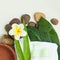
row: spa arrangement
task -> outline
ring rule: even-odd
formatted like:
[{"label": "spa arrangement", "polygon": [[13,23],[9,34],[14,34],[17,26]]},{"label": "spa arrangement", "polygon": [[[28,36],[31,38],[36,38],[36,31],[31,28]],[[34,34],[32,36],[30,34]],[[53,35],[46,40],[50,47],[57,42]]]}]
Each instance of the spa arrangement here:
[{"label": "spa arrangement", "polygon": [[20,18],[21,19],[14,17],[16,18],[12,18],[12,20],[8,23],[5,24],[4,29],[7,33],[8,34],[3,34],[0,39],[0,60],[60,60],[60,47],[59,38],[57,33],[52,25],[55,25],[56,26],[59,22],[57,18],[53,18],[52,16],[49,22],[48,19],[47,19],[45,14],[42,12],[36,12],[33,14],[34,22],[29,20],[32,18],[29,14],[25,13],[27,14],[22,14]]}]

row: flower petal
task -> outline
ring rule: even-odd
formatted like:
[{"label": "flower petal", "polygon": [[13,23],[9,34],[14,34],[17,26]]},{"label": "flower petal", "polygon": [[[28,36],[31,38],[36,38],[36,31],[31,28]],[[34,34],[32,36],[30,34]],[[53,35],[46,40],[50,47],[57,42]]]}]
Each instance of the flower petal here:
[{"label": "flower petal", "polygon": [[14,35],[13,30],[12,28],[9,32],[9,35]]},{"label": "flower petal", "polygon": [[19,25],[15,23],[13,25],[12,23],[12,28],[14,28]]},{"label": "flower petal", "polygon": [[20,40],[20,36],[15,36],[16,41],[17,40]]},{"label": "flower petal", "polygon": [[24,29],[24,25],[23,24],[19,24],[19,27],[23,28],[21,29],[23,30]]},{"label": "flower petal", "polygon": [[19,36],[26,36],[27,34],[27,32],[23,30],[21,35]]}]

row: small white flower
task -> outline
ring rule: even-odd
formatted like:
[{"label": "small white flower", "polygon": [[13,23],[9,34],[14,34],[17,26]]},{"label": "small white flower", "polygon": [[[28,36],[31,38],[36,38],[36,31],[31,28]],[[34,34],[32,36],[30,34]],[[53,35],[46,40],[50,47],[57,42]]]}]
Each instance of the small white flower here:
[{"label": "small white flower", "polygon": [[17,25],[19,24],[14,24],[13,23],[12,28],[9,32],[9,35],[14,35],[15,39],[18,40],[19,40],[21,36],[23,37],[24,35],[25,37],[27,33],[24,29],[24,25],[22,24]]}]

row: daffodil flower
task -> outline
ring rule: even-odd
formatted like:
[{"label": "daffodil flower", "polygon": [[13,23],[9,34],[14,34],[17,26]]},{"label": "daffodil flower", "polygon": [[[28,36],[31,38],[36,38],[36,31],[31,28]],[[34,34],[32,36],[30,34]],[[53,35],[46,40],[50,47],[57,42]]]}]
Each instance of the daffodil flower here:
[{"label": "daffodil flower", "polygon": [[14,35],[14,37],[16,40],[20,40],[20,37],[26,36],[27,33],[24,29],[24,25],[22,24],[17,25],[19,24],[14,24],[13,23],[12,28],[9,32],[9,35]]},{"label": "daffodil flower", "polygon": [[[18,59],[19,60],[30,60],[30,55],[32,54],[30,54],[29,41],[27,32],[26,28],[27,30],[25,22],[24,24],[19,24],[19,25],[15,23],[15,24],[12,25],[12,29],[9,31],[9,35],[14,35],[14,39],[15,49],[17,53]],[[24,50],[24,54],[21,48],[20,43],[19,44],[20,37],[23,37],[23,41],[24,39],[23,43],[24,47],[23,45]],[[27,56],[28,54],[28,58]]]},{"label": "daffodil flower", "polygon": [[22,37],[23,37],[27,35],[27,33],[24,29],[24,25],[22,24],[17,25],[19,24],[14,24],[13,23],[12,28],[9,32],[9,35],[14,35],[14,42],[15,48],[18,58],[18,60],[24,60],[24,56],[19,42],[21,36]]}]

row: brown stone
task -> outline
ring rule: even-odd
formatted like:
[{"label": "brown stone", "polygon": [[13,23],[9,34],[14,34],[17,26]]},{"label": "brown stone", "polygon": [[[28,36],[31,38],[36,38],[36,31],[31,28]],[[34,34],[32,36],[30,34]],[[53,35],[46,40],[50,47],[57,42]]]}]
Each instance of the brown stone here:
[{"label": "brown stone", "polygon": [[7,44],[13,46],[14,45],[14,41],[13,40],[10,36],[6,35],[3,35],[2,38],[2,43]]},{"label": "brown stone", "polygon": [[6,32],[8,33],[11,28],[11,25],[10,24],[6,24],[5,27]]},{"label": "brown stone", "polygon": [[58,19],[54,18],[52,18],[51,21],[52,24],[57,25],[58,23]]},{"label": "brown stone", "polygon": [[11,25],[15,23],[20,24],[20,20],[17,18],[13,18],[10,22],[9,24]]},{"label": "brown stone", "polygon": [[30,22],[29,21],[28,26],[32,26],[35,27],[36,23],[32,22]]},{"label": "brown stone", "polygon": [[40,12],[36,12],[35,14],[34,12],[34,18],[36,22],[40,22],[39,21],[41,17],[46,18],[46,15],[44,13]]},{"label": "brown stone", "polygon": [[22,24],[24,20],[27,25],[30,19],[30,16],[27,14],[25,14],[21,16],[21,20]]}]

